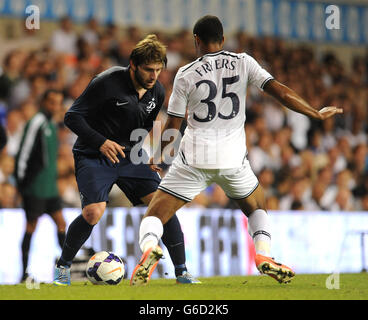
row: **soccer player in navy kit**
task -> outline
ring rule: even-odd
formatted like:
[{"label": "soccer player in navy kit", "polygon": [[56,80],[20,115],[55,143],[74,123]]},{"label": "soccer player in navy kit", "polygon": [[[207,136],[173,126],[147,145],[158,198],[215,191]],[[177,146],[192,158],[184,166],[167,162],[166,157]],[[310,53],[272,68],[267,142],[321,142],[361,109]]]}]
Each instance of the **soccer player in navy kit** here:
[{"label": "soccer player in navy kit", "polygon": [[[82,214],[75,219],[70,225],[67,233],[61,256],[56,265],[54,281],[54,285],[70,285],[70,267],[73,259],[83,244],[91,234],[93,227],[103,215],[111,188],[116,183],[134,205],[142,204],[148,205],[161,180],[158,174],[150,169],[149,165],[142,163],[137,164],[131,151],[137,142],[131,140],[131,133],[136,129],[144,129],[149,133],[165,99],[165,91],[163,87],[157,80],[162,68],[167,64],[166,49],[157,39],[156,35],[150,35],[138,43],[131,53],[129,67],[113,67],[97,75],[89,84],[83,93],[74,103],[65,115],[65,123],[78,137],[73,147],[76,176],[82,204]],[[179,283],[199,283],[187,271],[185,264],[185,252],[183,235],[178,219],[175,215],[165,226],[163,242],[167,247],[175,267],[175,274]],[[144,157],[142,149],[138,155]]]}]

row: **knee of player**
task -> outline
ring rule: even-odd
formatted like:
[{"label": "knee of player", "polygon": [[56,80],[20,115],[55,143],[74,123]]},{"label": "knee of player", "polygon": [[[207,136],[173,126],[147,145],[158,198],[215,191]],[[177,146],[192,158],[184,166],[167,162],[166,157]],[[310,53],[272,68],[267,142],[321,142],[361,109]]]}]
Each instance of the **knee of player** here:
[{"label": "knee of player", "polygon": [[83,210],[82,214],[84,218],[90,225],[94,225],[97,224],[101,217],[102,217],[104,210],[98,207],[85,207]]},{"label": "knee of player", "polygon": [[241,209],[246,216],[249,217],[249,215],[258,210],[261,210],[266,211],[266,206],[262,203],[261,203],[254,201],[246,201],[246,199],[236,201]]}]

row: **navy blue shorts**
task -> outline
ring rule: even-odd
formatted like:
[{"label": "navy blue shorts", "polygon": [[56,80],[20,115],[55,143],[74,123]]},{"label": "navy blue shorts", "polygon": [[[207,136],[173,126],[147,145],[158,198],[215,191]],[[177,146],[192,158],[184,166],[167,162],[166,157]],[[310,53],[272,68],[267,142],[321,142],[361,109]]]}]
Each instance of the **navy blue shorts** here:
[{"label": "navy blue shorts", "polygon": [[96,157],[90,157],[79,154],[74,154],[76,179],[81,198],[82,208],[91,203],[108,202],[108,196],[111,190],[112,186],[116,183],[119,188],[123,191],[129,200],[134,206],[142,204],[141,198],[157,190],[157,188],[161,180],[159,175],[151,170],[147,164],[133,164],[130,161],[119,156],[120,163],[114,164],[103,155]]},{"label": "navy blue shorts", "polygon": [[34,221],[40,216],[45,213],[51,215],[52,215],[58,211],[62,210],[62,201],[59,196],[48,198],[41,198],[31,195],[24,195],[22,196],[23,200],[23,206],[26,216],[27,221]]}]

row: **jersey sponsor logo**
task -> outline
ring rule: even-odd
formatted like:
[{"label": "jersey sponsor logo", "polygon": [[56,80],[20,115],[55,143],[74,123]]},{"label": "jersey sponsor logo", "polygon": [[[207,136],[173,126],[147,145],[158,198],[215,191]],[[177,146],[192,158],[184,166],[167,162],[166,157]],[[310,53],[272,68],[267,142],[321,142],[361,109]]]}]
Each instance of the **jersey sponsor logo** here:
[{"label": "jersey sponsor logo", "polygon": [[146,111],[149,113],[156,107],[155,98],[152,98],[152,99],[148,104],[146,108]]}]

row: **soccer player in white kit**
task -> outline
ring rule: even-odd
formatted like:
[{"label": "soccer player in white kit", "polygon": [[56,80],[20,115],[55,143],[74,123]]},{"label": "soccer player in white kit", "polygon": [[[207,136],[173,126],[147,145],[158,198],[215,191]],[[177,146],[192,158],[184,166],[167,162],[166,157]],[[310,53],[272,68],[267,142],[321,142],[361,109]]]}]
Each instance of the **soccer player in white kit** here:
[{"label": "soccer player in white kit", "polygon": [[[179,129],[183,118],[187,116],[187,126],[176,157],[149,205],[140,227],[139,243],[143,254],[131,277],[131,285],[147,284],[163,252],[157,244],[163,233],[163,225],[174,215],[177,210],[187,203],[208,186],[214,182],[221,186],[229,198],[234,199],[248,218],[248,228],[254,242],[256,253],[255,263],[259,271],[272,277],[281,283],[288,283],[295,275],[292,269],[271,259],[270,248],[271,238],[269,220],[265,205],[264,193],[247,159],[246,140],[244,126],[246,119],[246,88],[250,83],[274,97],[283,105],[295,111],[316,119],[323,120],[338,113],[342,113],[342,109],[334,107],[325,107],[318,111],[313,108],[293,91],[277,81],[250,56],[245,53],[235,53],[222,50],[224,41],[222,24],[217,17],[207,15],[198,20],[193,29],[196,48],[200,58],[178,69],[168,107],[168,119],[163,130],[172,129]],[[151,170],[160,171],[159,166],[151,158]],[[162,141],[161,152],[170,143]],[[161,161],[164,160],[160,153]]]}]

